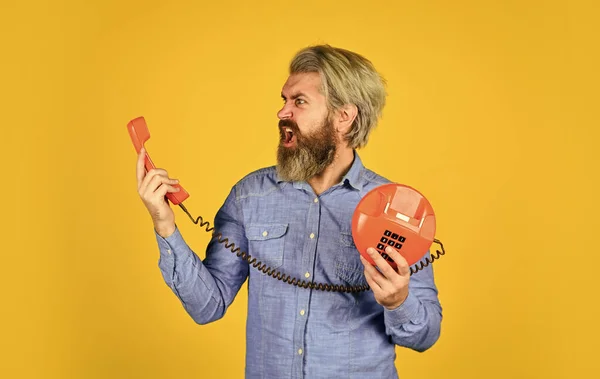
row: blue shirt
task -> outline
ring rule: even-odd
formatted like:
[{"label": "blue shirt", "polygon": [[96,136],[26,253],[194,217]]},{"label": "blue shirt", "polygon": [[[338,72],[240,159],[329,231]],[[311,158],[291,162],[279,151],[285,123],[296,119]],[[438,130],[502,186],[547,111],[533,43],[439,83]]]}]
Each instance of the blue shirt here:
[{"label": "blue shirt", "polygon": [[[166,283],[180,300],[187,313],[200,325],[222,318],[242,286],[248,278],[248,305],[245,372],[247,378],[398,378],[395,363],[395,344],[421,352],[432,346],[439,338],[442,314],[431,266],[410,276],[409,297],[395,310],[388,310],[377,303],[371,290],[355,293],[330,292],[293,286],[257,270],[213,238],[207,247],[205,260],[201,260],[185,242],[177,228],[174,233],[166,238],[156,235],[160,252],[159,267]],[[354,210],[361,198],[372,189],[390,181],[365,168],[356,152],[351,168],[339,183],[317,196],[307,182],[283,182],[278,176],[274,167],[264,168],[251,173],[235,184],[215,218],[214,228],[238,247],[272,268],[298,279],[340,285],[365,285],[364,270],[352,238],[351,221]]]}]

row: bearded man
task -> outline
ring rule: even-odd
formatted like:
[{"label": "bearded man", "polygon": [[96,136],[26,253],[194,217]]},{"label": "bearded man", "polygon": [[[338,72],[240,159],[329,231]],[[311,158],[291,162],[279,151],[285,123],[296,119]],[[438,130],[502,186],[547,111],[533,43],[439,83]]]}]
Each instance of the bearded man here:
[{"label": "bearded man", "polygon": [[[151,215],[160,254],[159,267],[164,280],[181,302],[186,312],[200,325],[221,319],[248,278],[248,296],[245,374],[247,378],[396,378],[395,345],[423,352],[431,347],[440,336],[442,311],[431,265],[411,276],[407,261],[392,247],[385,252],[398,264],[395,270],[372,248],[368,251],[376,265],[372,265],[359,254],[352,238],[351,221],[354,210],[363,196],[374,188],[390,181],[363,166],[357,150],[367,144],[369,134],[377,124],[386,101],[385,82],[369,60],[355,52],[320,44],[300,50],[291,61],[288,78],[282,89],[283,107],[278,111],[280,137],[276,166],[259,169],[245,176],[234,185],[215,218],[214,230],[252,257],[251,263],[234,254],[214,237],[207,246],[205,259],[201,260],[186,243],[175,223],[174,214],[165,198],[166,193],[177,192],[176,183],[163,168],[144,172],[144,150],[139,155],[136,168],[139,194]],[[369,289],[352,291],[332,290],[333,286]]]}]

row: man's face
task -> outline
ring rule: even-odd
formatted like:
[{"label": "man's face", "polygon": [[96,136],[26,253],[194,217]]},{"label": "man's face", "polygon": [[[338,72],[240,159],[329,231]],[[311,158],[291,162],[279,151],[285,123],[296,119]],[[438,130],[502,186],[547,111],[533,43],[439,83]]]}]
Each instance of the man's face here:
[{"label": "man's face", "polygon": [[337,140],[334,126],[326,105],[326,100],[319,90],[321,83],[319,73],[301,73],[290,76],[282,89],[283,107],[278,113],[279,122],[280,140],[277,155],[278,162],[277,169],[279,174],[284,180],[297,181],[305,181],[314,176],[321,173],[335,158]]}]

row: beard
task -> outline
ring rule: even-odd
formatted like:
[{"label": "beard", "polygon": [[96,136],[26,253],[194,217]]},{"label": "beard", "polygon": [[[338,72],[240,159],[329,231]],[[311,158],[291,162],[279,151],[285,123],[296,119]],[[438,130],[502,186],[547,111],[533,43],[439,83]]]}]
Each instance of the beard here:
[{"label": "beard", "polygon": [[334,160],[336,153],[336,138],[333,124],[328,114],[324,119],[317,131],[309,135],[305,135],[301,134],[297,124],[291,120],[280,120],[279,124],[282,141],[285,139],[285,132],[280,128],[285,127],[291,128],[296,139],[296,146],[290,147],[285,147],[280,143],[277,153],[277,172],[281,178],[287,181],[306,181],[314,176],[323,172]]}]

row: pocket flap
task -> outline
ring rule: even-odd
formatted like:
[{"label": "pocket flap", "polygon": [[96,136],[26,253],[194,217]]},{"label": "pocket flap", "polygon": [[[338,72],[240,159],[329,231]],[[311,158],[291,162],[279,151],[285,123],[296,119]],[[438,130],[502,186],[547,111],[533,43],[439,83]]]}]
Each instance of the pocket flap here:
[{"label": "pocket flap", "polygon": [[287,231],[288,224],[251,224],[246,227],[246,236],[248,240],[255,240],[259,241],[282,237]]}]

